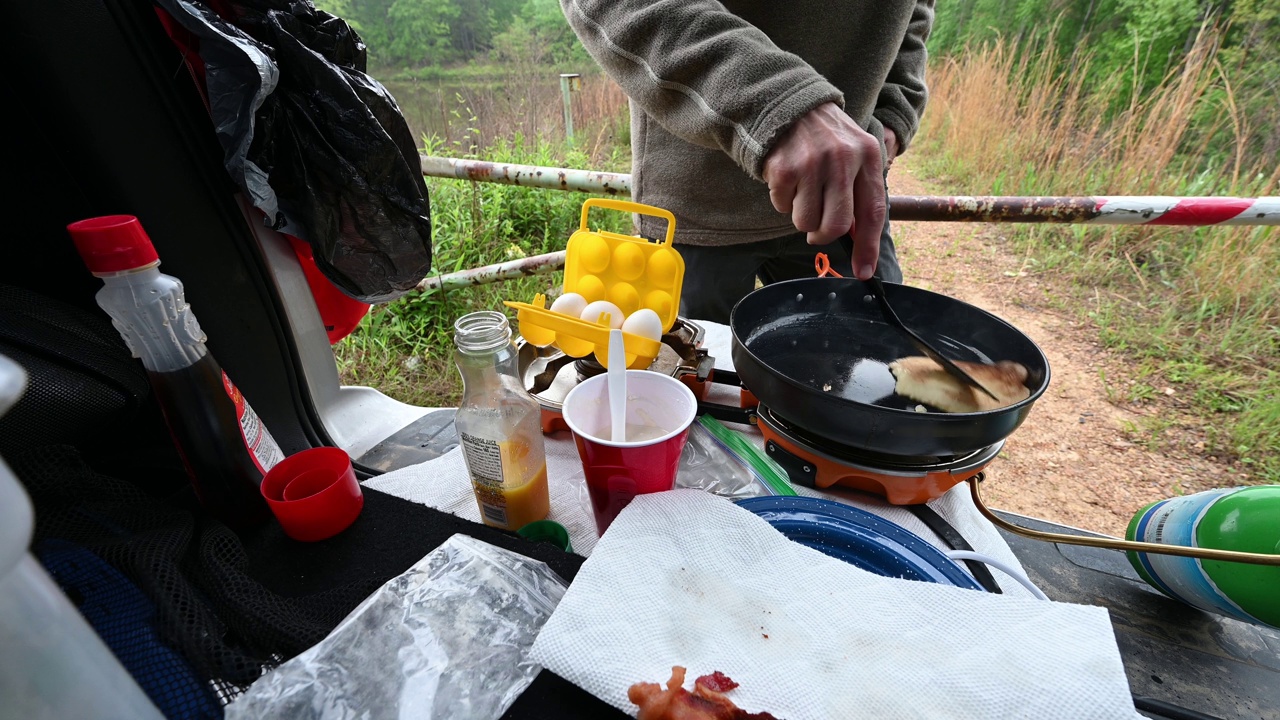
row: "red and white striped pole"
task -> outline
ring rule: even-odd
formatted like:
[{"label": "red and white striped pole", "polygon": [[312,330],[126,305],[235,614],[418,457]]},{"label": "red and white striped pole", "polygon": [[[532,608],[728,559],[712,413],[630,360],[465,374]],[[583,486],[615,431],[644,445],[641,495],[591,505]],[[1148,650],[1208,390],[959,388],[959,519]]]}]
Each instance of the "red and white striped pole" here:
[{"label": "red and white striped pole", "polygon": [[1060,223],[1102,225],[1228,226],[1253,226],[1280,225],[1280,197],[1239,198],[1229,197],[1119,196],[1083,197],[1042,197],[894,196],[889,199],[891,221],[985,222],[1002,223]]},{"label": "red and white striped pole", "polygon": [[[1090,225],[1238,226],[1280,226],[1280,197],[1239,198],[1219,197],[1116,196],[1106,197],[1046,197],[890,196],[891,221],[1085,224]],[[521,276],[552,272],[562,268],[566,260],[563,251],[423,279],[418,290],[430,291],[490,283]]]},{"label": "red and white striped pole", "polygon": [[[1117,196],[975,197],[965,196],[890,196],[890,220],[899,221],[1026,223],[1077,223],[1107,225],[1136,225],[1141,224],[1195,226],[1220,225],[1280,225],[1280,197],[1241,198],[1225,197]],[[631,174],[487,162],[481,160],[420,156],[423,174],[428,176],[624,197],[630,196]]]}]

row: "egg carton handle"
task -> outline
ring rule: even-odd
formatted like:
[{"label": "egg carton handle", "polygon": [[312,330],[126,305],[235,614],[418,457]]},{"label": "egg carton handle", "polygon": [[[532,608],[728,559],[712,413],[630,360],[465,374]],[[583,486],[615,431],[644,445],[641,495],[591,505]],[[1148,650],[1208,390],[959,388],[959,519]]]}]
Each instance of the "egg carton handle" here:
[{"label": "egg carton handle", "polygon": [[674,215],[668,210],[635,202],[606,198],[589,198],[583,204],[581,213],[580,230],[588,231],[588,216],[591,208],[611,209],[622,212],[646,215],[667,220],[667,227],[664,239],[657,244],[670,245],[673,241],[676,221]]}]

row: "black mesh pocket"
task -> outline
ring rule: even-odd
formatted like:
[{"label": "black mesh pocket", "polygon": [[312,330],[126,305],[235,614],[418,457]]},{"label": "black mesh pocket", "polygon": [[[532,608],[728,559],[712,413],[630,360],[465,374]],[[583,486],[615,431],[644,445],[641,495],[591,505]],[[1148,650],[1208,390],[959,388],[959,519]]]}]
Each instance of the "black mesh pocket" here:
[{"label": "black mesh pocket", "polygon": [[47,444],[93,445],[134,418],[149,395],[149,384],[143,367],[131,354],[105,314],[95,315],[13,286],[0,285],[0,352],[18,363],[28,372],[28,388],[18,403],[0,419],[0,455],[11,457],[20,450]]},{"label": "black mesh pocket", "polygon": [[[102,559],[139,590],[155,608],[149,622],[158,641],[180,653],[196,677],[214,687],[225,700],[249,685],[265,670],[319,642],[344,617],[385,579],[385,574],[370,572],[321,592],[289,598],[272,591],[250,574],[249,559],[241,540],[226,526],[141,492],[134,484],[98,473],[86,466],[73,447],[48,446],[19,454],[10,460],[14,470],[29,490],[36,512],[36,547],[47,548],[68,544]],[[156,680],[161,687],[185,688],[181,675],[161,667],[168,674]],[[133,673],[150,693],[141,671]]]}]

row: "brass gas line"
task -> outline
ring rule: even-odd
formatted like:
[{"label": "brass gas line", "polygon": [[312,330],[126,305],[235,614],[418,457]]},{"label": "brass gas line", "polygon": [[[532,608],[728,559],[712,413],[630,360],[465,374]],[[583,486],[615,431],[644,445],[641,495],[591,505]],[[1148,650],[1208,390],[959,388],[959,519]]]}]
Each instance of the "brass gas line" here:
[{"label": "brass gas line", "polygon": [[1079,536],[1034,530],[1007,521],[999,517],[985,505],[981,496],[980,486],[984,478],[984,473],[979,473],[968,480],[974,502],[980,513],[997,526],[1019,535],[1041,541],[1128,551],[1132,551],[1190,557],[1198,559],[1280,566],[1280,554],[1258,553],[1132,541],[1106,536],[1097,537]]}]

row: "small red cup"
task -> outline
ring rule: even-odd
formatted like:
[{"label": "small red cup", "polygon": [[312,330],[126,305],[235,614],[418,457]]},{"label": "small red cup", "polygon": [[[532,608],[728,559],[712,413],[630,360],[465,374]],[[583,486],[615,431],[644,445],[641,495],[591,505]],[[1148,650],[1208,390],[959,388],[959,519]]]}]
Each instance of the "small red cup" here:
[{"label": "small red cup", "polygon": [[327,539],[348,528],[360,513],[363,505],[363,496],[348,454],[339,448],[324,447],[305,450],[290,456],[273,467],[262,480],[261,492],[271,510],[288,536],[298,541],[311,542]]},{"label": "small red cup", "polygon": [[635,428],[644,428],[645,437],[636,441],[616,442],[611,441],[611,421],[606,373],[585,380],[570,391],[562,404],[562,416],[573,434],[584,472],[598,531],[602,535],[621,510],[637,495],[673,489],[682,452],[697,411],[697,401],[692,391],[683,383],[670,376],[647,370],[628,370],[626,419],[629,433]]}]

